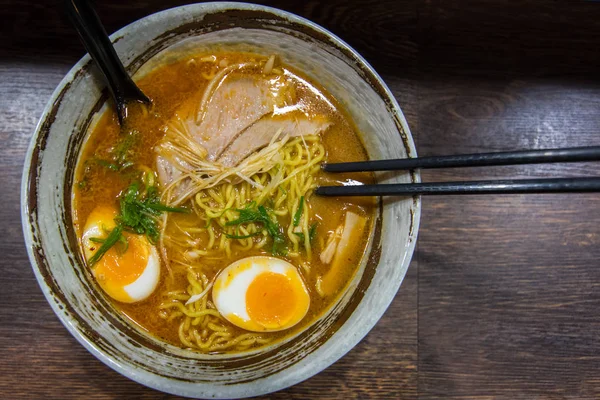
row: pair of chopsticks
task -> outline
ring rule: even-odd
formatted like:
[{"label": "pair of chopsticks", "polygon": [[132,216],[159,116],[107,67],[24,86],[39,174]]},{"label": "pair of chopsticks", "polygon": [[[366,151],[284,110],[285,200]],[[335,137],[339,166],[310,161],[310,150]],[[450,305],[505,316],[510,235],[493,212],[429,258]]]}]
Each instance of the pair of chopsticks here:
[{"label": "pair of chopsticks", "polygon": [[[321,186],[316,189],[316,194],[327,196],[363,196],[416,195],[482,194],[533,193],[579,192],[600,192],[600,176],[590,178],[568,178],[513,180],[498,180],[454,182],[362,185],[350,186]],[[325,163],[322,167],[324,171],[335,173],[346,172],[387,171],[421,169],[469,167],[568,162],[600,161],[600,146],[571,148],[471,154],[414,158],[342,163]]]}]

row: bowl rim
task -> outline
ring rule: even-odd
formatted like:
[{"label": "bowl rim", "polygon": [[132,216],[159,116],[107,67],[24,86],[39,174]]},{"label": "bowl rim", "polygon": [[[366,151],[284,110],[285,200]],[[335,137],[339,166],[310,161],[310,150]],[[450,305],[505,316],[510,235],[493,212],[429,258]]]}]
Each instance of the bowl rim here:
[{"label": "bowl rim", "polygon": [[[163,392],[190,397],[196,396],[193,391],[177,387],[177,383],[164,376],[157,376],[150,372],[141,370],[131,365],[124,365],[114,360],[83,335],[74,322],[74,318],[64,313],[53,297],[51,288],[47,285],[38,264],[33,244],[34,240],[33,230],[30,224],[29,191],[29,181],[32,159],[41,131],[61,93],[91,60],[87,52],[67,73],[53,92],[38,121],[26,153],[21,184],[21,220],[28,256],[37,281],[47,301],[60,321],[76,340],[101,362],[122,375],[140,384]],[[387,100],[395,118],[397,118],[406,136],[402,138],[409,157],[417,157],[416,150],[412,135],[404,115],[396,99],[381,77],[361,55],[348,44],[332,32],[309,20],[293,13],[272,7],[242,2],[209,2],[190,4],[163,10],[149,15],[132,22],[110,35],[111,43],[127,34],[139,24],[151,24],[183,11],[194,13],[213,13],[239,10],[260,11],[273,14],[312,29],[322,34],[336,46],[345,50],[360,62],[365,69],[375,78]],[[250,393],[242,397],[262,395],[284,389],[299,383],[319,373],[338,360],[355,347],[373,328],[389,307],[401,285],[405,275],[397,283],[397,288],[385,306],[377,311],[371,323],[364,324],[360,330],[339,350],[335,354],[331,355],[315,369],[306,368],[298,373],[279,378],[276,385],[269,385],[268,389]],[[413,200],[411,228],[404,258],[398,262],[399,266],[408,268],[414,252],[420,224],[421,206],[421,196],[414,196]],[[412,175],[414,182],[420,182],[420,173],[416,170]],[[167,385],[161,384],[162,379],[171,383]]]}]

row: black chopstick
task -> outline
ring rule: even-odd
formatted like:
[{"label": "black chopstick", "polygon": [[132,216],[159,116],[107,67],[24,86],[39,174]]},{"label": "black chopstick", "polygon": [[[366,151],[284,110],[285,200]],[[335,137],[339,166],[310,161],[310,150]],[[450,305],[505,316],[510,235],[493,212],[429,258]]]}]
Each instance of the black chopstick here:
[{"label": "black chopstick", "polygon": [[384,196],[441,195],[474,194],[498,194],[521,193],[592,192],[600,192],[600,177],[592,178],[566,178],[519,180],[496,180],[461,182],[419,183],[407,184],[388,184],[345,186],[322,186],[317,188],[315,193],[324,196]]},{"label": "black chopstick", "polygon": [[396,170],[407,170],[421,168],[443,168],[489,166],[562,162],[600,161],[600,146],[593,146],[589,147],[582,147],[558,149],[536,150],[456,155],[401,159],[340,163],[324,163],[322,167],[325,172],[350,172]]}]

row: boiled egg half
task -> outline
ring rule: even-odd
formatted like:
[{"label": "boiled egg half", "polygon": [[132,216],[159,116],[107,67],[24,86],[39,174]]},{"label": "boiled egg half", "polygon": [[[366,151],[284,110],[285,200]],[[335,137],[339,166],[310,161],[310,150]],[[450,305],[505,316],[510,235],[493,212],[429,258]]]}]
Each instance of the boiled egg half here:
[{"label": "boiled egg half", "polygon": [[212,292],[213,301],[217,309],[223,317],[238,327],[254,332],[278,331],[290,328],[300,322],[304,317],[309,309],[310,297],[306,287],[295,266],[284,260],[272,257],[262,256],[256,256],[238,260],[222,270],[215,280]]},{"label": "boiled egg half", "polygon": [[[118,301],[126,303],[131,303],[147,299],[158,285],[160,274],[160,259],[156,249],[145,236],[122,232],[128,245],[118,244],[112,247],[103,255],[101,259],[91,266],[93,274],[100,286],[109,296]],[[82,243],[87,261],[92,257],[102,244],[92,240],[92,238],[105,239],[107,235],[116,225],[114,220],[117,215],[117,210],[109,206],[98,206],[90,214],[85,225],[82,237]]]}]

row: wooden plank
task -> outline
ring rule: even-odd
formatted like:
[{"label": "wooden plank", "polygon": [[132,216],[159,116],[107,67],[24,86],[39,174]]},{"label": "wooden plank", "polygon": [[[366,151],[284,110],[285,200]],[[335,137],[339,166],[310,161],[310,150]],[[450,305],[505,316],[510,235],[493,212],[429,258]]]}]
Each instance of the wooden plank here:
[{"label": "wooden plank", "polygon": [[[419,242],[419,392],[422,399],[450,398],[471,399],[592,399],[600,397],[600,353],[598,308],[600,304],[598,266],[600,231],[596,216],[600,201],[598,194],[578,195],[526,195],[478,197],[446,197],[425,199]],[[423,22],[424,41],[420,47],[421,63],[426,65],[419,93],[419,151],[423,155],[600,144],[600,83],[598,79],[600,28],[597,17],[599,4],[526,1],[509,4],[503,1],[463,2],[428,1]],[[600,175],[598,163],[430,171],[424,174],[425,181]]]}]

